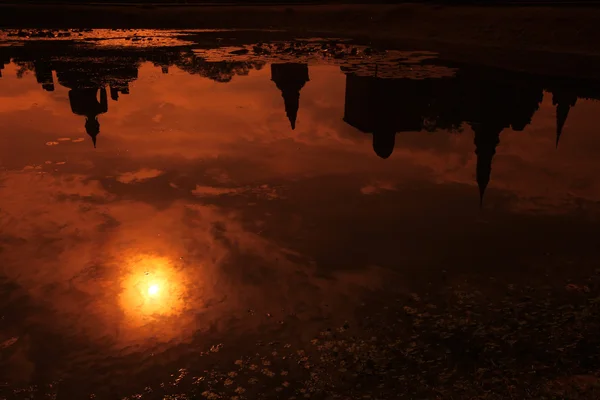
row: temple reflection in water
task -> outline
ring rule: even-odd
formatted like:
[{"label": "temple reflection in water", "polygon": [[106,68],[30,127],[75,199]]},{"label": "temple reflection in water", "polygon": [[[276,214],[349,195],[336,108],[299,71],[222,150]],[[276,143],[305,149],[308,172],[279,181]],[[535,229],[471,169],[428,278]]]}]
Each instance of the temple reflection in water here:
[{"label": "temple reflection in water", "polygon": [[297,116],[299,108],[300,91],[309,80],[308,65],[296,63],[271,64],[271,79],[282,93],[286,115],[290,122],[291,129],[295,130]]},{"label": "temple reflection in water", "polygon": [[[434,77],[422,79],[395,78],[359,75],[352,71],[341,69],[346,75],[343,121],[361,132],[372,135],[373,152],[383,159],[390,158],[403,132],[434,131],[457,131],[466,124],[474,132],[474,149],[477,159],[475,174],[481,200],[490,181],[493,159],[504,130],[522,131],[531,121],[541,102],[545,91],[551,94],[556,111],[556,147],[564,133],[565,121],[579,98],[600,99],[600,87],[596,82],[567,80],[549,77],[543,77],[483,67],[459,66],[453,77]],[[20,69],[33,71],[37,82],[46,91],[55,91],[54,72],[60,85],[70,89],[68,94],[71,111],[85,119],[84,126],[95,147],[97,138],[101,131],[101,115],[109,112],[108,97],[115,101],[129,93],[131,83],[138,78],[138,69],[143,62],[151,62],[167,74],[171,65],[193,75],[197,75],[222,83],[230,82],[235,75],[248,75],[251,70],[260,70],[266,63],[259,61],[207,61],[185,48],[106,50],[88,47],[50,46],[33,45],[0,49],[0,77],[4,66],[12,60]],[[271,80],[279,90],[283,99],[283,108],[293,131],[296,126],[300,105],[300,92],[309,80],[309,67],[307,63],[271,63]],[[78,57],[70,57],[76,49]]]}]

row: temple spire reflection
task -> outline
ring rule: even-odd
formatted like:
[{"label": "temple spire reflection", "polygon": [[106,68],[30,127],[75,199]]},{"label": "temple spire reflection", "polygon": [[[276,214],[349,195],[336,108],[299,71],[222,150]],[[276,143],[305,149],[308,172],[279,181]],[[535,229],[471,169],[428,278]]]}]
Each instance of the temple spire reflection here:
[{"label": "temple spire reflection", "polygon": [[568,116],[570,110],[575,104],[577,100],[577,96],[573,94],[566,91],[561,90],[553,91],[552,98],[552,102],[555,107],[556,105],[556,147],[558,147],[559,141],[562,134],[563,128]]},{"label": "temple spire reflection", "polygon": [[10,63],[11,59],[10,57],[1,53],[0,54],[0,78],[2,78],[2,71],[4,70],[4,66]]},{"label": "temple spire reflection", "polygon": [[479,189],[480,197],[480,207],[482,206],[485,193],[491,177],[492,164],[493,158],[496,152],[497,145],[499,144],[499,136],[503,129],[502,125],[496,124],[472,123],[471,125],[474,132],[474,136],[475,152],[477,156],[476,171],[476,181]]},{"label": "temple spire reflection", "polygon": [[[102,87],[103,88],[87,88],[73,89],[69,91],[69,98],[72,112],[77,115],[85,116],[86,120],[85,125],[86,132],[92,139],[92,141],[95,149],[96,147],[96,138],[100,131],[100,125],[98,119],[98,115],[108,112],[107,93],[106,88]],[[100,92],[100,100],[98,100],[98,89]]]},{"label": "temple spire reflection", "polygon": [[43,89],[47,91],[54,91],[54,81],[52,73],[52,69],[50,63],[43,60],[35,60],[34,63],[34,72],[36,79],[37,83],[41,84]]},{"label": "temple spire reflection", "polygon": [[292,63],[283,63],[281,64],[271,64],[271,80],[274,81],[278,89],[282,92],[282,96],[284,100],[285,111],[290,123],[292,130],[295,130],[297,115],[299,108],[300,91],[309,79],[308,68],[308,64]]},{"label": "temple spire reflection", "polygon": [[387,130],[378,130],[373,132],[373,140],[372,144],[374,152],[381,158],[386,159],[390,157],[393,152],[395,146],[395,142],[396,132]]}]

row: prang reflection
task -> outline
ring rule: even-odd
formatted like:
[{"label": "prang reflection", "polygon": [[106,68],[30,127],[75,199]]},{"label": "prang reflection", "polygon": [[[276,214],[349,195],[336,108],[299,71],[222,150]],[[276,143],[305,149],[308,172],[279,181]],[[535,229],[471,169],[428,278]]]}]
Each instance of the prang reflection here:
[{"label": "prang reflection", "polygon": [[290,121],[291,129],[295,130],[297,116],[299,108],[300,91],[309,80],[308,68],[307,64],[284,63],[280,64],[271,64],[271,78],[281,92],[283,96],[286,115]]},{"label": "prang reflection", "polygon": [[[556,112],[556,147],[563,136],[565,123],[578,98],[600,99],[600,86],[598,82],[531,75],[483,67],[457,65],[455,76],[417,79],[387,77],[355,75],[356,66],[351,69],[342,67],[346,80],[343,121],[360,131],[372,135],[373,153],[384,159],[391,157],[404,132],[460,132],[466,123],[474,133],[474,149],[477,159],[475,175],[482,202],[491,178],[493,161],[503,130],[523,131],[530,123],[542,100],[544,91],[551,93]],[[121,49],[108,50],[82,46],[48,46],[29,45],[16,48],[0,48],[0,64],[4,65],[12,60],[20,66],[20,71],[31,70],[44,90],[54,91],[54,72],[59,84],[70,89],[69,100],[72,112],[85,118],[85,129],[95,147],[101,128],[101,115],[109,112],[107,98],[108,92],[113,102],[129,92],[131,83],[136,80],[141,63],[150,61],[167,74],[171,65],[183,71],[222,83],[230,82],[235,76],[246,76],[253,70],[260,70],[266,63],[259,61],[207,61],[198,56],[189,48]],[[293,131],[296,126],[300,105],[300,92],[309,80],[309,64],[286,62],[271,64],[271,79],[281,92],[284,110]],[[78,57],[71,57],[76,50]]]},{"label": "prang reflection", "polygon": [[556,144],[557,148],[570,109],[574,106],[578,97],[600,98],[597,84],[576,82],[558,83],[553,79],[482,68],[462,67],[453,78],[412,80],[408,79],[387,79],[347,74],[346,79],[345,108],[344,121],[363,132],[373,135],[373,150],[381,158],[390,158],[396,144],[396,134],[403,132],[446,130],[453,131],[465,123],[469,125],[474,133],[475,152],[477,156],[476,178],[482,201],[491,176],[493,158],[500,143],[500,134],[509,127],[514,131],[522,131],[529,125],[543,98],[544,90],[552,93],[553,103],[556,107]]}]

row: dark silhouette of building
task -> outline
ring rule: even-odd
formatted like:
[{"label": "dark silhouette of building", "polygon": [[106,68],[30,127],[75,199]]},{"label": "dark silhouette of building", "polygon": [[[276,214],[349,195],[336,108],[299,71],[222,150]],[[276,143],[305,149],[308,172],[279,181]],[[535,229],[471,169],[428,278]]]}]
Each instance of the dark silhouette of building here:
[{"label": "dark silhouette of building", "polygon": [[552,102],[555,107],[556,105],[556,147],[558,147],[559,141],[562,134],[563,128],[568,116],[570,109],[576,105],[577,97],[574,91],[568,88],[556,88],[552,90]]},{"label": "dark silhouette of building", "polygon": [[445,129],[454,130],[467,122],[474,132],[475,152],[477,156],[476,179],[482,205],[485,192],[490,181],[493,159],[500,141],[500,133],[507,127],[520,132],[529,124],[543,97],[543,86],[536,80],[509,73],[504,73],[490,69],[468,67],[460,70],[453,78],[403,79],[384,79],[373,76],[357,76],[351,73],[346,75],[346,87],[344,121],[361,131],[373,134],[373,149],[380,158],[387,158],[392,154],[395,143],[395,136],[398,132]]},{"label": "dark silhouette of building", "polygon": [[86,132],[92,139],[94,147],[96,147],[97,137],[100,132],[100,123],[98,119],[99,114],[108,113],[108,103],[106,86],[109,86],[111,96],[114,101],[118,100],[119,94],[129,94],[129,82],[137,79],[139,58],[131,55],[124,55],[119,60],[112,57],[97,57],[82,61],[58,60],[52,65],[56,68],[58,81],[61,85],[71,89],[68,93],[72,112],[77,115],[84,116],[86,120],[85,125]]},{"label": "dark silhouette of building", "polygon": [[109,83],[111,99],[117,102],[119,98],[119,94],[123,94],[125,95],[129,94],[129,83],[126,81],[113,80]]},{"label": "dark silhouette of building", "polygon": [[43,89],[47,91],[54,91],[54,83],[51,64],[46,60],[41,59],[39,60],[35,60],[33,64],[34,66],[34,71],[37,83],[41,84]]},{"label": "dark silhouette of building", "polygon": [[234,76],[247,76],[252,69],[259,70],[264,66],[265,62],[259,61],[208,61],[191,53],[183,53],[175,60],[175,65],[189,74],[202,76],[220,83],[226,83],[231,81]]},{"label": "dark silhouette of building", "polygon": [[[94,149],[96,146],[96,138],[100,131],[100,125],[98,119],[98,115],[108,112],[107,94],[106,89],[103,87],[99,89],[89,88],[75,89],[69,90],[69,97],[72,113],[86,117],[85,127],[87,134],[92,138]],[[98,91],[100,91],[100,97],[98,100]]]},{"label": "dark silhouette of building", "polygon": [[296,63],[271,64],[271,79],[282,93],[284,101],[285,111],[290,123],[292,130],[295,130],[297,115],[299,108],[300,91],[309,80],[308,64]]},{"label": "dark silhouette of building", "polygon": [[504,127],[499,125],[480,123],[472,123],[471,126],[474,132],[475,153],[477,157],[476,166],[476,181],[479,189],[480,199],[480,206],[482,206],[485,192],[490,180],[492,167],[492,161],[498,145],[500,141],[499,136]]},{"label": "dark silhouette of building", "polygon": [[0,79],[2,76],[2,71],[4,70],[4,66],[10,63],[11,59],[9,55],[7,54],[0,53]]},{"label": "dark silhouette of building", "polygon": [[160,48],[159,50],[153,51],[144,57],[145,61],[152,62],[154,66],[161,68],[162,74],[168,74],[170,66],[178,64],[183,57],[182,49],[178,48]]},{"label": "dark silhouette of building", "polygon": [[131,64],[127,64],[112,66],[104,81],[109,85],[111,98],[111,99],[118,102],[119,94],[123,94],[125,95],[129,94],[129,83],[137,79],[138,77],[138,67],[136,62]]},{"label": "dark silhouette of building", "polygon": [[0,78],[2,78],[2,74],[4,69],[4,66],[10,64],[11,60],[14,56],[14,47],[0,46]]},{"label": "dark silhouette of building", "polygon": [[480,205],[482,205],[485,192],[491,179],[492,163],[496,150],[500,142],[500,133],[506,128],[510,127],[515,131],[522,131],[531,121],[533,115],[538,109],[543,97],[543,90],[541,85],[533,79],[525,79],[510,73],[501,73],[495,70],[478,69],[474,70],[464,69],[457,74],[461,94],[456,100],[460,105],[463,120],[469,123],[474,132],[475,152],[477,156],[476,179],[480,195]]},{"label": "dark silhouette of building", "polygon": [[539,108],[539,106],[543,99],[543,87],[534,82],[530,83],[524,82],[518,82],[509,86],[506,99],[508,111],[508,118],[510,123],[510,127],[515,131],[523,131],[527,125],[531,124],[532,117]]},{"label": "dark silhouette of building", "polygon": [[431,84],[425,80],[397,79],[386,79],[374,77],[346,74],[345,104],[343,121],[365,133],[370,133],[373,137],[373,149],[378,156],[385,159],[391,155],[394,149],[396,132],[418,131],[422,129],[427,106],[427,94]]}]

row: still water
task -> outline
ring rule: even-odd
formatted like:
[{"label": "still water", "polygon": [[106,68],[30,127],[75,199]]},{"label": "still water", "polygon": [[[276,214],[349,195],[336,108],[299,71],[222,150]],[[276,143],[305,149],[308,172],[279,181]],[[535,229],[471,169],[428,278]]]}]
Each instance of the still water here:
[{"label": "still water", "polygon": [[166,47],[150,49],[29,43],[0,47],[0,354],[0,398],[116,399],[209,398],[397,398],[399,392],[407,398],[468,398],[492,390],[501,398],[524,384],[539,388],[573,375],[591,375],[600,369],[594,314],[598,307],[597,236],[600,226],[600,131],[600,83],[517,73],[478,66],[443,63],[432,54],[413,52],[375,52],[369,48],[314,40],[299,44],[256,44],[234,47]]}]

